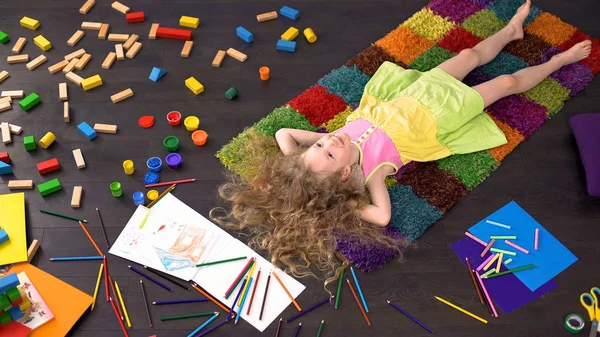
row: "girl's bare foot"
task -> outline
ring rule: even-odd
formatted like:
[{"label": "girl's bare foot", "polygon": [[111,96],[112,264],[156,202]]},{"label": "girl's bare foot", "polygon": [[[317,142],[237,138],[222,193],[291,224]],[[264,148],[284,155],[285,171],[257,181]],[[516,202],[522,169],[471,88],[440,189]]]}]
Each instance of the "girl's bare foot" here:
[{"label": "girl's bare foot", "polygon": [[566,51],[562,53],[555,55],[554,57],[559,59],[563,64],[563,65],[567,65],[581,60],[589,56],[591,52],[592,47],[592,43],[589,39],[576,44]]},{"label": "girl's bare foot", "polygon": [[523,25],[525,20],[529,14],[531,5],[531,0],[527,0],[522,6],[521,5],[506,27],[511,35],[512,40],[516,40],[521,39],[524,37]]}]

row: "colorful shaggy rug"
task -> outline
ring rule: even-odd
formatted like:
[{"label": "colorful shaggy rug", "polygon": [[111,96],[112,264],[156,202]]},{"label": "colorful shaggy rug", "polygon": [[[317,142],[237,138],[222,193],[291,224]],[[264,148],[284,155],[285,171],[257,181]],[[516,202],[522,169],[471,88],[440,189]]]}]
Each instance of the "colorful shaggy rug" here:
[{"label": "colorful shaggy rug", "polygon": [[[463,155],[456,155],[433,162],[409,164],[387,182],[392,205],[392,222],[386,229],[386,234],[393,237],[405,236],[412,243],[444,215],[457,200],[476,187],[492,173],[506,156],[536,131],[543,123],[561,110],[565,101],[582,91],[600,70],[600,42],[557,17],[532,5],[531,13],[525,22],[525,39],[512,42],[491,62],[474,70],[463,82],[472,86],[504,74],[509,74],[529,66],[538,64],[586,39],[593,40],[592,54],[582,61],[565,67],[552,74],[536,87],[524,93],[504,98],[485,109],[508,138],[508,144],[485,151]],[[259,133],[273,136],[277,130],[284,127],[326,132],[331,132],[343,126],[346,118],[360,100],[366,83],[384,61],[393,62],[403,67],[427,71],[455,55],[465,48],[471,48],[506,25],[523,1],[519,0],[434,0],[392,31],[340,67],[331,71],[312,86],[250,127]],[[364,245],[354,238],[341,234],[338,238],[338,250],[363,272],[378,269],[395,257],[394,251],[377,245]],[[257,171],[250,154],[244,150],[244,145],[252,136],[247,129],[220,150],[216,155],[226,167],[246,179]]]}]

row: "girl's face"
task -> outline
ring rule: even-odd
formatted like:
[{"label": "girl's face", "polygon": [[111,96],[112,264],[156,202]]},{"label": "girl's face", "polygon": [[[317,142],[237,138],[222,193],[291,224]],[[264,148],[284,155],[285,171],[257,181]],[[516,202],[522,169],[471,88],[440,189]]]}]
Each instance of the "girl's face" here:
[{"label": "girl's face", "polygon": [[342,180],[346,180],[351,172],[351,139],[346,133],[341,132],[334,134],[327,134],[322,137],[316,142],[302,155],[305,162],[313,171],[319,175],[328,176],[338,171],[342,171]]}]

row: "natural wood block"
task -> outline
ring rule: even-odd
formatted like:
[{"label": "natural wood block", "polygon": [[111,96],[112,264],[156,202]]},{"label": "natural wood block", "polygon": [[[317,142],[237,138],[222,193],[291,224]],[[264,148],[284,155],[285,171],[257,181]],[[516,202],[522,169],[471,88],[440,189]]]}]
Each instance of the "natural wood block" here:
[{"label": "natural wood block", "polygon": [[0,83],[1,83],[5,80],[10,76],[8,71],[4,70],[0,72]]},{"label": "natural wood block", "polygon": [[91,59],[91,54],[85,53],[79,60],[75,66],[75,67],[77,70],[81,70],[88,64]]},{"label": "natural wood block", "polygon": [[[2,100],[4,101],[0,101],[0,112],[3,112],[8,110],[12,108],[11,102],[6,100]],[[11,98],[9,97],[8,97],[9,99]]]},{"label": "natural wood block", "polygon": [[80,149],[76,149],[72,151],[76,164],[78,169],[81,169],[86,167],[85,161],[83,157],[82,153]]},{"label": "natural wood block", "polygon": [[123,45],[124,50],[129,50],[135,42],[139,39],[139,35],[135,34],[132,34]]},{"label": "natural wood block", "polygon": [[159,27],[159,24],[157,23],[153,23],[149,32],[148,38],[151,39],[156,39],[156,33]]},{"label": "natural wood block", "polygon": [[81,84],[84,79],[76,74],[72,72],[68,72],[70,73],[65,74],[65,77],[74,83],[79,86],[81,86]]},{"label": "natural wood block", "polygon": [[24,91],[22,90],[12,90],[10,91],[2,91],[0,94],[1,97],[5,97],[8,96],[12,98],[23,98],[24,94]]},{"label": "natural wood block", "polygon": [[69,61],[65,60],[62,61],[49,67],[48,66],[48,71],[52,74],[53,74],[60,71],[69,64]]},{"label": "natural wood block", "polygon": [[27,41],[28,40],[24,37],[20,37],[15,44],[12,49],[12,53],[15,54],[19,54],[26,43]]},{"label": "natural wood block", "polygon": [[95,4],[95,0],[87,0],[84,4],[79,10],[80,13],[83,14],[87,14],[87,13]]},{"label": "natural wood block", "polygon": [[66,43],[70,46],[75,46],[81,39],[85,34],[83,30],[77,30],[69,39]]},{"label": "natural wood block", "polygon": [[64,101],[68,99],[67,87],[67,83],[66,82],[62,82],[60,83],[59,84],[59,96],[60,100]]},{"label": "natural wood block", "polygon": [[113,103],[117,103],[123,100],[132,96],[133,96],[134,93],[131,88],[126,89],[118,93],[111,96],[111,100]]},{"label": "natural wood block", "polygon": [[106,133],[115,134],[117,131],[117,125],[105,124],[103,124],[95,123],[93,129],[99,133]]},{"label": "natural wood block", "polygon": [[142,46],[143,45],[139,42],[135,42],[131,48],[130,48],[126,54],[126,57],[132,59],[130,58],[134,58],[137,53],[138,53]]},{"label": "natural wood block", "polygon": [[27,54],[22,54],[20,55],[8,56],[7,59],[8,64],[12,64],[29,62],[29,55]]},{"label": "natural wood block", "polygon": [[243,62],[247,59],[247,55],[238,51],[237,50],[233,48],[229,48],[227,51],[227,56],[228,54],[231,58],[232,57],[241,62]]},{"label": "natural wood block", "polygon": [[12,103],[12,98],[9,96],[5,96],[7,97],[2,97],[0,98],[0,102],[7,102]]},{"label": "natural wood block", "polygon": [[81,186],[74,186],[73,193],[72,192],[71,207],[74,208],[78,208],[80,207],[83,189],[83,187]]},{"label": "natural wood block", "polygon": [[276,11],[271,11],[273,12],[269,12],[257,15],[257,20],[258,22],[262,22],[278,18],[278,15]]},{"label": "natural wood block", "polygon": [[226,54],[227,53],[223,50],[219,50],[216,55],[212,62],[212,66],[215,67],[220,67],[221,64]]},{"label": "natural wood block", "polygon": [[189,57],[191,50],[193,46],[193,41],[186,41],[184,44],[184,46],[181,52],[181,57],[185,57],[185,58]]},{"label": "natural wood block", "polygon": [[122,13],[123,14],[127,14],[130,10],[130,8],[121,3],[117,1],[114,1],[111,5],[112,8]]},{"label": "natural wood block", "polygon": [[74,58],[70,60],[68,65],[64,68],[62,70],[63,74],[64,73],[72,72],[75,68],[76,64],[80,61],[79,60],[78,58]]},{"label": "natural wood block", "polygon": [[123,46],[122,44],[116,44],[115,47],[115,51],[117,60],[123,60],[125,59],[124,55]]},{"label": "natural wood block", "polygon": [[114,52],[110,52],[105,59],[102,64],[102,68],[105,69],[110,69],[116,58],[116,53]]},{"label": "natural wood block", "polygon": [[13,134],[20,134],[22,131],[22,127],[21,127],[17,125],[9,124],[10,133]]},{"label": "natural wood block", "polygon": [[69,61],[75,58],[80,58],[86,53],[85,49],[82,48],[69,54],[64,57],[65,60]]},{"label": "natural wood block", "polygon": [[11,190],[21,190],[32,189],[33,187],[33,180],[10,180],[8,184],[8,188]]},{"label": "natural wood block", "polygon": [[128,34],[109,34],[108,37],[108,41],[117,42],[126,42],[130,35]]},{"label": "natural wood block", "polygon": [[12,142],[9,126],[8,122],[4,122],[0,124],[0,128],[1,132],[2,140],[4,144],[8,144]]},{"label": "natural wood block", "polygon": [[102,23],[100,22],[82,22],[81,27],[81,29],[88,30],[100,30],[102,25]]},{"label": "natural wood block", "polygon": [[[27,256],[29,264],[30,263],[37,252],[40,246],[40,245],[39,241],[34,239],[28,249]],[[27,189],[32,189],[33,187],[33,183],[30,179],[29,181],[31,182],[31,187]]]},{"label": "natural wood block", "polygon": [[69,103],[70,102],[67,101],[63,102],[63,117],[65,122],[70,122],[70,114]]},{"label": "natural wood block", "polygon": [[109,24],[104,23],[101,25],[101,29],[99,31],[98,35],[98,39],[105,40],[107,37],[109,26]]},{"label": "natural wood block", "polygon": [[27,69],[32,70],[36,69],[38,67],[42,64],[47,61],[47,57],[43,54],[26,64]]}]

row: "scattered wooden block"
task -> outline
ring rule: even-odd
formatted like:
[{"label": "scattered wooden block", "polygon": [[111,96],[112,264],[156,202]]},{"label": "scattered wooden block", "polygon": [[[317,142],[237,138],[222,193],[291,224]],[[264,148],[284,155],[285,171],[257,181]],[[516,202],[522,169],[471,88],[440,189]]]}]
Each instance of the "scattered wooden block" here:
[{"label": "scattered wooden block", "polygon": [[[28,261],[30,264],[32,260],[40,246],[40,245],[39,241],[34,239],[30,246],[29,246],[27,254]],[[28,181],[31,182],[31,188],[27,188],[29,189],[33,188],[33,184],[31,180]]]},{"label": "scattered wooden block", "polygon": [[59,83],[59,97],[61,101],[69,100],[68,99],[67,84],[66,82],[63,82]]},{"label": "scattered wooden block", "polygon": [[10,180],[8,184],[8,188],[11,190],[19,190],[32,189],[33,187],[33,181],[31,180]]},{"label": "scattered wooden block", "polygon": [[125,50],[129,50],[135,42],[139,39],[139,35],[135,34],[132,34],[123,45],[123,49]]},{"label": "scattered wooden block", "polygon": [[258,22],[262,22],[275,19],[278,18],[278,15],[276,11],[271,11],[273,12],[269,12],[257,15],[257,20]]},{"label": "scattered wooden block", "polygon": [[41,35],[39,35],[34,38],[34,42],[36,45],[37,46],[44,51],[47,51],[52,48],[52,44],[46,38]]},{"label": "scattered wooden block", "polygon": [[241,62],[243,62],[247,59],[247,55],[240,52],[233,48],[229,48],[226,53],[231,57]]},{"label": "scattered wooden block", "polygon": [[156,39],[156,34],[158,27],[159,29],[159,24],[157,23],[153,23],[149,32],[148,38],[151,39]]},{"label": "scattered wooden block", "polygon": [[160,38],[164,38],[184,40],[192,40],[192,31],[190,30],[161,27],[158,27],[157,31],[156,32],[156,36]]},{"label": "scattered wooden block", "polygon": [[79,59],[78,58],[74,58],[70,60],[68,65],[64,68],[62,70],[63,73],[67,73],[72,72],[76,65],[79,61]]},{"label": "scattered wooden block", "polygon": [[185,84],[187,88],[191,90],[195,95],[197,95],[203,92],[204,88],[202,84],[193,77],[190,77],[185,80]]},{"label": "scattered wooden block", "polygon": [[28,111],[35,106],[40,103],[40,96],[35,93],[30,93],[27,97],[23,98],[19,103],[19,105],[23,110],[27,112]]},{"label": "scattered wooden block", "polygon": [[12,103],[12,98],[9,96],[4,96],[6,97],[1,97],[0,100],[0,102],[5,102]]},{"label": "scattered wooden block", "polygon": [[101,133],[106,133],[115,134],[117,131],[118,126],[117,125],[103,124],[96,123],[93,128],[94,128],[95,131]]},{"label": "scattered wooden block", "polygon": [[10,133],[13,134],[20,134],[22,131],[22,127],[16,125],[10,124],[9,125]]},{"label": "scattered wooden block", "polygon": [[75,67],[77,70],[81,70],[88,64],[91,59],[91,54],[85,53],[79,60],[75,66]]},{"label": "scattered wooden block", "polygon": [[64,57],[65,60],[69,61],[75,58],[80,58],[86,53],[85,49],[82,48],[69,54]]},{"label": "scattered wooden block", "polygon": [[38,185],[37,187],[39,192],[41,196],[45,196],[58,191],[62,190],[62,187],[58,178],[53,178],[55,179],[50,180]]},{"label": "scattered wooden block", "polygon": [[79,169],[85,168],[86,166],[82,153],[80,149],[76,149],[72,151],[78,170]]},{"label": "scattered wooden block", "polygon": [[109,52],[109,53],[105,59],[102,64],[102,68],[105,69],[110,69],[116,58],[116,53],[114,52]]},{"label": "scattered wooden block", "polygon": [[13,90],[11,91],[2,91],[0,94],[1,97],[5,97],[7,96],[13,98],[23,98],[24,94],[24,91],[22,90]]},{"label": "scattered wooden block", "polygon": [[126,21],[129,23],[135,23],[144,22],[145,18],[144,12],[142,11],[140,12],[131,12],[126,14]]},{"label": "scattered wooden block", "polygon": [[118,93],[111,96],[111,100],[113,103],[117,103],[132,96],[133,96],[134,93],[131,88],[129,88],[127,89],[122,91]]},{"label": "scattered wooden block", "polygon": [[29,55],[27,54],[22,54],[20,55],[8,56],[7,59],[8,64],[12,64],[29,62]]},{"label": "scattered wooden block", "polygon": [[31,71],[35,69],[48,60],[46,56],[42,54],[33,60],[26,64],[27,69],[28,69]]},{"label": "scattered wooden block", "polygon": [[69,103],[70,102],[67,101],[63,102],[63,111],[64,121],[68,123],[69,121],[70,123],[70,116]]},{"label": "scattered wooden block", "polygon": [[49,67],[48,66],[48,71],[52,74],[53,74],[60,71],[69,64],[69,61],[65,60],[62,61]]},{"label": "scattered wooden block", "polygon": [[101,75],[94,75],[83,80],[81,84],[84,90],[89,90],[99,86],[103,84],[102,80],[100,76]]},{"label": "scattered wooden block", "polygon": [[199,18],[187,16],[181,16],[180,20],[179,22],[180,26],[192,28],[198,28],[200,22]]},{"label": "scattered wooden block", "polygon": [[191,50],[193,46],[193,41],[186,41],[184,44],[184,46],[181,52],[181,57],[185,57],[185,58],[189,57]]},{"label": "scattered wooden block", "polygon": [[71,207],[74,208],[79,208],[80,206],[83,189],[83,187],[81,186],[74,186],[73,193],[72,192]]},{"label": "scattered wooden block", "polygon": [[226,51],[222,50],[219,50],[216,55],[212,62],[212,66],[215,67],[220,67],[221,64],[226,54]]},{"label": "scattered wooden block", "polygon": [[130,10],[130,8],[121,3],[117,1],[116,1],[111,4],[111,6],[112,8],[122,13],[123,14],[127,14]]},{"label": "scattered wooden block", "polygon": [[131,48],[130,48],[126,54],[126,57],[132,59],[130,58],[134,58],[137,53],[138,53],[142,46],[143,45],[139,42],[135,42]]},{"label": "scattered wooden block", "polygon": [[0,161],[6,163],[6,164],[10,164],[11,162],[10,156],[8,152],[0,152]]},{"label": "scattered wooden block", "polygon": [[43,175],[57,170],[60,169],[60,165],[56,157],[48,160],[41,162],[37,164],[37,168],[40,174]]},{"label": "scattered wooden block", "polygon": [[19,54],[26,43],[27,41],[28,40],[24,37],[20,37],[17,41],[13,47],[12,52],[14,54]]},{"label": "scattered wooden block", "polygon": [[109,24],[105,23],[104,22],[101,26],[101,27],[98,34],[98,39],[105,40],[107,37],[109,26]]},{"label": "scattered wooden block", "polygon": [[81,39],[85,34],[83,30],[77,30],[69,39],[66,43],[70,46],[75,46]]},{"label": "scattered wooden block", "polygon": [[2,140],[4,144],[8,144],[12,142],[9,126],[8,122],[4,122],[0,124],[0,128],[1,132]]},{"label": "scattered wooden block", "polygon": [[123,46],[122,44],[116,44],[115,47],[115,51],[117,60],[123,60],[125,59],[124,55]]},{"label": "scattered wooden block", "polygon": [[95,0],[87,0],[84,4],[79,10],[80,13],[83,14],[87,14],[87,13],[95,4]]},{"label": "scattered wooden block", "polygon": [[37,20],[24,16],[20,21],[20,25],[26,28],[33,30],[37,30],[37,27],[38,29],[40,25],[38,20]]},{"label": "scattered wooden block", "polygon": [[108,41],[117,42],[126,42],[129,37],[129,34],[109,34],[108,37]]},{"label": "scattered wooden block", "polygon": [[5,80],[10,76],[8,71],[4,70],[1,72],[0,73],[0,83],[1,83]]},{"label": "scattered wooden block", "polygon": [[287,41],[291,41],[295,39],[298,35],[299,34],[299,30],[296,28],[292,26],[291,26],[282,34],[280,38],[283,40]]},{"label": "scattered wooden block", "polygon": [[80,86],[84,79],[76,74],[72,72],[68,72],[70,73],[65,74],[65,77],[77,85]]},{"label": "scattered wooden block", "polygon": [[[12,108],[11,102],[10,102],[6,100],[2,100],[4,101],[0,101],[0,112],[3,112],[8,110]],[[9,97],[8,97],[9,99],[11,98]]]},{"label": "scattered wooden block", "polygon": [[100,30],[102,26],[102,23],[100,22],[82,22],[81,27],[81,29],[88,30]]}]

